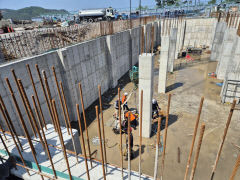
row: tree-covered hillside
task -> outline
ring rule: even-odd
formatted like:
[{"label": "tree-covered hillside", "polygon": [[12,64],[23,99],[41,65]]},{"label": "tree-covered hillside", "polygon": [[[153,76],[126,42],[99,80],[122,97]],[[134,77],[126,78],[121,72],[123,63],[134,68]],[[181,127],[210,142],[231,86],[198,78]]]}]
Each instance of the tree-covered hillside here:
[{"label": "tree-covered hillside", "polygon": [[2,10],[2,14],[4,19],[8,19],[10,18],[14,20],[31,20],[31,18],[40,16],[41,15],[59,14],[69,14],[69,12],[63,9],[59,10],[53,9],[45,9],[40,7],[30,6],[32,7],[28,7],[17,10],[5,9],[0,9],[1,12]]}]

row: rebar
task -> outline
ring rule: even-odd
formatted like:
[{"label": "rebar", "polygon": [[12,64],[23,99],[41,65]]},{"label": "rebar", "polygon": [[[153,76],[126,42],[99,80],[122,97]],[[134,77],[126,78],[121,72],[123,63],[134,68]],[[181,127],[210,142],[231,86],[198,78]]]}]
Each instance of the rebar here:
[{"label": "rebar", "polygon": [[[85,146],[85,140],[84,142],[83,132],[81,124],[81,118],[79,110],[79,104],[76,104],[76,107],[78,119],[78,123],[80,131],[80,133],[82,141],[82,147],[84,155],[85,165],[87,174],[88,180],[90,180],[90,177],[88,167],[87,158]],[[81,141],[79,136],[80,143],[81,145]]]},{"label": "rebar", "polygon": [[199,123],[202,110],[203,103],[204,99],[204,97],[202,97],[201,100],[199,109],[198,114],[195,125],[194,132],[192,140],[192,143],[190,148],[190,152],[188,158],[187,164],[185,172],[184,180],[188,179],[187,178],[189,168],[191,161],[191,159],[193,151],[194,146],[197,133],[197,131]]},{"label": "rebar", "polygon": [[118,88],[118,108],[119,118],[120,132],[120,149],[121,163],[121,170],[122,180],[123,178],[123,160],[122,145],[122,129],[121,114],[121,110],[120,95],[120,88]]},{"label": "rebar", "polygon": [[103,140],[104,158],[104,162],[106,169],[106,173],[107,171],[107,159],[106,146],[105,135],[104,124],[103,113],[102,104],[101,91],[101,87],[99,84],[98,88],[99,92],[99,104],[101,116],[102,130]]},{"label": "rebar", "polygon": [[87,127],[86,118],[84,106],[82,91],[81,83],[79,83],[80,98],[81,100],[82,110],[84,122],[85,129],[86,135],[87,140],[88,148],[89,155],[91,168],[92,168],[92,162],[91,158],[92,160],[91,155],[90,145],[88,131]]},{"label": "rebar", "polygon": [[62,84],[62,82],[60,82],[60,88],[62,93],[63,101],[65,107],[67,119],[69,128],[70,128],[70,132],[72,140],[74,152],[75,152],[75,155],[77,163],[79,163],[78,159],[77,152],[74,140],[73,133],[71,125],[69,113],[66,101],[66,99],[64,91]]},{"label": "rebar", "polygon": [[102,140],[101,132],[100,123],[98,110],[98,106],[95,106],[96,111],[96,115],[98,124],[98,132],[100,144],[101,158],[102,164],[103,174],[104,180],[106,180],[105,170],[104,165],[104,159],[103,150],[102,143],[103,145]]},{"label": "rebar", "polygon": [[57,111],[56,106],[54,98],[52,101],[52,105],[55,119],[57,129],[58,133],[62,148],[63,153],[66,163],[67,167],[70,180],[72,180],[72,177],[70,168],[67,156],[65,147],[63,138],[62,134],[59,120]]},{"label": "rebar", "polygon": [[197,165],[198,160],[201,147],[203,137],[205,129],[205,125],[204,122],[201,126],[199,138],[197,149],[194,160],[192,169],[191,173],[190,180],[193,180],[194,178],[195,173]]}]

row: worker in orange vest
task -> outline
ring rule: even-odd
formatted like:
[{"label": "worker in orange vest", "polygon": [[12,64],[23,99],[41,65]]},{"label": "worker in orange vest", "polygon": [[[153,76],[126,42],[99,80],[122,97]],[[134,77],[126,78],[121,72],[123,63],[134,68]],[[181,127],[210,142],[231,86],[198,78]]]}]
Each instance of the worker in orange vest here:
[{"label": "worker in orange vest", "polygon": [[124,96],[123,94],[121,101],[122,99],[123,109],[124,110],[130,111],[129,110],[127,103],[127,99],[128,93],[126,92],[125,91]]},{"label": "worker in orange vest", "polygon": [[129,111],[127,112],[126,112],[124,116],[126,121],[128,121],[128,117],[130,120],[131,126],[135,129],[136,129],[137,123],[137,116],[130,111]]}]

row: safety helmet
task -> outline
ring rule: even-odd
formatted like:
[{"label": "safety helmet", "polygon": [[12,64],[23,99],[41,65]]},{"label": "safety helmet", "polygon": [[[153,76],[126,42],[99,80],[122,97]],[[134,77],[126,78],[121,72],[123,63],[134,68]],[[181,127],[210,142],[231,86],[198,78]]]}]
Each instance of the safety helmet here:
[{"label": "safety helmet", "polygon": [[155,104],[157,103],[156,99],[152,99],[152,103]]},{"label": "safety helmet", "polygon": [[126,96],[128,96],[128,93],[126,92],[123,94]]}]

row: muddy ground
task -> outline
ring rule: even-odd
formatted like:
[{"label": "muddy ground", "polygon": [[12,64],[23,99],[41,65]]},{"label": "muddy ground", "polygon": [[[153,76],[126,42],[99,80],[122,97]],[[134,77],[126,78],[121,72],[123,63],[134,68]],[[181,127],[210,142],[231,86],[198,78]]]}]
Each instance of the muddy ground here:
[{"label": "muddy ground", "polygon": [[[167,76],[167,94],[157,94],[158,74],[158,55],[155,56],[154,75],[154,96],[158,101],[161,108],[166,112],[168,94],[171,93],[172,95],[170,111],[166,153],[164,175],[164,179],[173,180],[183,179],[185,171],[188,156],[190,149],[194,127],[197,115],[201,97],[205,97],[203,108],[200,121],[199,130],[202,123],[205,123],[206,127],[202,145],[195,175],[195,180],[201,180],[210,179],[211,175],[211,171],[216,157],[217,152],[228,116],[230,108],[230,104],[221,104],[219,95],[222,88],[215,84],[220,81],[215,78],[208,76],[208,73],[215,72],[216,68],[217,62],[208,62],[209,54],[205,53],[200,56],[194,56],[194,61],[188,62],[184,59],[175,60],[175,71]],[[229,178],[236,160],[237,156],[240,152],[240,149],[232,144],[240,145],[240,139],[239,132],[240,126],[239,111],[234,111],[232,120],[215,175],[215,180],[225,180]],[[103,95],[105,132],[107,149],[107,159],[108,163],[120,166],[120,151],[119,147],[120,141],[120,136],[113,133],[112,128],[114,121],[113,117],[114,109],[114,103],[117,98],[117,88],[110,90]],[[151,138],[143,138],[142,155],[142,172],[153,177],[154,170],[155,148],[156,136],[153,131]],[[96,159],[101,159],[99,146],[92,142],[98,135],[97,124],[94,106],[98,104],[97,100],[87,111],[88,131],[90,138],[91,151]],[[134,159],[131,161],[132,169],[138,172],[139,154],[139,141],[138,128],[133,130],[134,142]],[[135,86],[130,81],[127,73],[124,77],[119,80],[119,86],[121,89],[121,95],[125,92],[130,93]],[[128,102],[129,108],[138,108],[138,90],[135,90]],[[197,137],[192,158],[192,163],[196,150],[198,136]],[[122,135],[125,148],[126,135]],[[178,149],[180,149],[180,162],[178,162]],[[124,168],[127,168],[127,161],[124,159]],[[240,179],[240,170],[237,175],[236,179]],[[160,131],[163,140],[164,129]],[[159,162],[161,164],[162,153],[160,153]],[[158,171],[158,177],[160,177],[160,165]],[[190,166],[189,175],[190,176],[192,166]]]}]

